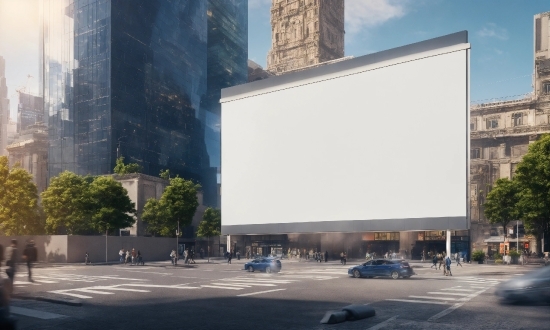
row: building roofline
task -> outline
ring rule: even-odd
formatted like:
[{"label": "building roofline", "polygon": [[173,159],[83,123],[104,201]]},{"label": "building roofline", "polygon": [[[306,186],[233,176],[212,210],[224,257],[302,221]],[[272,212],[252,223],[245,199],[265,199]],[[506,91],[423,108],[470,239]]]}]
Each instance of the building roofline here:
[{"label": "building roofline", "polygon": [[453,46],[468,43],[468,31],[461,31],[455,33],[423,41],[391,49],[350,59],[345,61],[341,61],[303,71],[292,72],[245,84],[222,89],[221,94],[221,101],[223,104],[223,99],[232,98],[245,93],[249,93],[280,85],[292,83],[306,79],[314,78],[372,64],[441,48]]}]

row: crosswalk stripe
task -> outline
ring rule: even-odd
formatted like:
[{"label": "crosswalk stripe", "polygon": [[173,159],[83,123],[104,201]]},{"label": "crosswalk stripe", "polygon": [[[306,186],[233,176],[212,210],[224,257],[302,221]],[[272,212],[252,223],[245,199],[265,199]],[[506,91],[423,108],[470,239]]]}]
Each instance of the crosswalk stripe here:
[{"label": "crosswalk stripe", "polygon": [[452,288],[445,288],[440,290],[449,291],[463,291],[470,292],[477,291],[472,289],[468,289]]},{"label": "crosswalk stripe", "polygon": [[444,295],[448,295],[465,296],[469,296],[470,294],[461,293],[447,292],[427,292],[427,294],[433,294]]},{"label": "crosswalk stripe", "polygon": [[241,287],[233,287],[223,286],[205,285],[201,285],[201,287],[212,288],[222,289],[235,290],[241,290],[245,288]]},{"label": "crosswalk stripe", "polygon": [[415,303],[432,304],[436,304],[445,305],[449,303],[445,302],[437,301],[419,300],[403,299],[402,299],[385,299],[389,301],[406,302]]},{"label": "crosswalk stripe", "polygon": [[273,287],[271,286],[276,286],[276,284],[264,283],[258,283],[250,282],[248,283],[241,283],[243,284],[237,283],[222,283],[222,285],[235,285],[240,286],[244,285],[249,286],[268,286]]},{"label": "crosswalk stripe", "polygon": [[88,293],[100,294],[105,295],[110,295],[115,293],[109,292],[99,291],[86,288],[81,288],[79,289],[70,289],[73,291]]},{"label": "crosswalk stripe", "polygon": [[241,287],[246,288],[250,288],[253,286],[249,285],[236,283],[210,283],[213,285],[228,286]]},{"label": "crosswalk stripe", "polygon": [[236,296],[247,296],[261,294],[266,293],[280,291],[285,290],[287,289],[276,289],[272,290],[269,290],[257,292],[242,294]]},{"label": "crosswalk stripe", "polygon": [[409,296],[410,298],[425,299],[432,299],[439,300],[454,301],[458,299],[456,298],[444,297],[440,297],[422,296]]}]

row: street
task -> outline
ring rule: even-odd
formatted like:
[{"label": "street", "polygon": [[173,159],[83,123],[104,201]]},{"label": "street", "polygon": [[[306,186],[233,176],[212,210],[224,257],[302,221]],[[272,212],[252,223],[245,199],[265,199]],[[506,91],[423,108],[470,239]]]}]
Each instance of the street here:
[{"label": "street", "polygon": [[[230,265],[219,259],[208,262],[198,259],[197,264],[172,266],[169,261],[151,263],[144,266],[117,265],[73,265],[41,266],[33,269],[34,284],[27,281],[26,268],[22,264],[16,277],[15,288],[18,298],[12,300],[11,311],[18,320],[18,329],[209,329],[246,329],[251,328],[274,329],[519,329],[547,329],[550,318],[548,305],[502,305],[494,295],[494,286],[501,281],[534,270],[535,266],[515,266],[466,264],[462,267],[452,266],[453,276],[443,276],[442,271],[430,268],[430,263],[411,263],[417,275],[409,279],[369,278],[352,278],[347,275],[347,268],[360,262],[349,262],[345,267],[335,260],[324,263],[282,260],[283,266],[281,273],[268,274],[241,270],[247,259],[235,260]],[[339,309],[350,304],[368,304],[376,310],[376,317],[331,325],[319,324],[326,311]],[[71,304],[81,302],[81,307],[36,300],[37,297]]]}]

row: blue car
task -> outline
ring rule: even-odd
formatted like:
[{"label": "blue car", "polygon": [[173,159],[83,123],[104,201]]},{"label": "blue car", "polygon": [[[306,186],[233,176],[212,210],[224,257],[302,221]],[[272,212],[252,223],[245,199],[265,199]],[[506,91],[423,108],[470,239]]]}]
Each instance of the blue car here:
[{"label": "blue car", "polygon": [[369,278],[376,277],[390,277],[394,279],[403,278],[408,278],[413,275],[416,275],[408,263],[408,262],[400,260],[375,259],[353,267],[348,269],[348,274],[356,278],[365,277]]},{"label": "blue car", "polygon": [[282,266],[280,261],[275,259],[269,258],[259,258],[246,263],[244,266],[244,269],[250,272],[259,271],[264,271],[267,273],[276,272],[280,271]]}]

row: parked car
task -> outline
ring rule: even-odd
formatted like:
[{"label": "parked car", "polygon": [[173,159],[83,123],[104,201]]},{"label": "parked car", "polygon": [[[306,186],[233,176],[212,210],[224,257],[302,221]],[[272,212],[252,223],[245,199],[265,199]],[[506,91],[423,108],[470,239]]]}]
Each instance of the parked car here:
[{"label": "parked car", "polygon": [[495,294],[504,302],[516,303],[523,302],[550,302],[550,267],[544,267],[521,276],[515,277],[507,281],[501,283],[496,287]]},{"label": "parked car", "polygon": [[259,271],[265,271],[266,273],[277,272],[281,270],[282,266],[281,261],[273,258],[259,258],[248,262],[244,265],[244,269],[250,272]]},{"label": "parked car", "polygon": [[348,274],[353,277],[357,278],[364,277],[370,278],[375,277],[390,277],[394,279],[403,278],[408,278],[413,275],[416,275],[408,263],[408,262],[400,260],[374,259],[348,269]]}]

